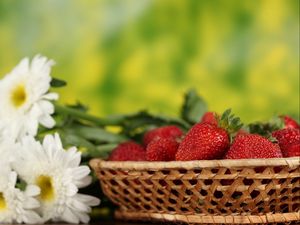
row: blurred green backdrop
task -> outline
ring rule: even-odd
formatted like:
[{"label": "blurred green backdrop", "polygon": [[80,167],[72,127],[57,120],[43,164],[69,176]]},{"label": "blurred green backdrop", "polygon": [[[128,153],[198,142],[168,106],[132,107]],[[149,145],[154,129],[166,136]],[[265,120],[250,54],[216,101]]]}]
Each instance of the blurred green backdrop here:
[{"label": "blurred green backdrop", "polygon": [[137,0],[133,1],[115,0],[45,0],[41,1],[27,0],[0,0],[0,77],[9,72],[22,57],[40,53],[54,59],[57,63],[53,70],[53,76],[69,81],[67,88],[60,90],[62,103],[72,103],[78,100],[89,105],[92,113],[104,116],[109,114],[126,113],[146,108],[153,112],[161,112],[171,115],[178,115],[183,93],[192,86],[208,101],[209,108],[218,112],[230,107],[246,121],[265,119],[277,113],[289,113],[299,118],[299,0],[162,0]]}]

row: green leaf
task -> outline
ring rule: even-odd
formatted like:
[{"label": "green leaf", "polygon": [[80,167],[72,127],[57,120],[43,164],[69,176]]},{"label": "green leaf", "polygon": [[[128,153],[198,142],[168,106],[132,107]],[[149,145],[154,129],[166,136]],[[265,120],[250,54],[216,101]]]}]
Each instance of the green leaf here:
[{"label": "green leaf", "polygon": [[232,115],[230,115],[231,113],[231,109],[230,108],[226,110],[225,110],[222,115],[221,118],[221,120],[226,120],[224,119],[228,120],[226,119],[230,117],[232,118]]},{"label": "green leaf", "polygon": [[55,103],[54,102],[55,108],[56,115],[57,114],[66,115],[75,119],[78,121],[81,120],[90,123],[94,125],[101,126],[113,125],[116,126],[120,125],[122,121],[124,118],[115,117],[99,118],[95,116],[91,115],[86,112],[87,108],[83,105],[79,104],[70,106],[65,106]]},{"label": "green leaf", "polygon": [[130,136],[130,137],[135,135],[138,133],[142,133],[144,132],[146,127],[150,127],[148,125],[160,127],[159,126],[171,125],[175,125],[185,130],[189,129],[190,125],[183,120],[176,118],[159,115],[153,115],[146,111],[141,111],[137,113],[132,115],[128,115],[123,117],[121,126],[123,127],[124,133]]},{"label": "green leaf", "polygon": [[61,132],[61,136],[63,144],[68,147],[76,146],[78,149],[82,154],[83,159],[83,163],[85,163],[84,159],[88,159],[96,157],[105,158],[107,158],[111,151],[118,145],[117,143],[109,144],[97,145],[99,146],[94,145],[93,143],[86,139],[78,135],[65,132]]},{"label": "green leaf", "polygon": [[281,118],[280,118],[276,116],[276,117],[271,118],[268,122],[256,122],[248,124],[248,128],[250,133],[258,134],[264,136],[268,138],[271,137],[272,132],[276,130],[282,129],[284,127],[284,123]]},{"label": "green leaf", "polygon": [[108,157],[112,150],[118,146],[118,144],[106,144],[102,145],[96,146],[96,148],[92,151],[89,152],[90,156],[90,157],[94,158],[98,158],[98,157],[106,159]]},{"label": "green leaf", "polygon": [[67,107],[78,110],[82,112],[87,112],[89,109],[87,105],[85,105],[79,101],[77,101],[76,104],[68,105],[67,106]]},{"label": "green leaf", "polygon": [[50,83],[51,87],[56,88],[58,88],[63,87],[67,85],[67,82],[63,80],[61,80],[57,78],[52,78],[51,82]]},{"label": "green leaf", "polygon": [[18,179],[17,183],[16,184],[16,188],[20,189],[21,191],[25,191],[27,186],[27,183],[23,180]]},{"label": "green leaf", "polygon": [[230,139],[230,142],[232,142],[233,138],[239,130],[243,127],[243,123],[240,120],[240,118],[235,116],[231,111],[231,109],[226,109],[228,110],[225,110],[221,116],[221,117],[218,122],[219,127],[220,127],[226,130],[229,135]]},{"label": "green leaf", "polygon": [[105,130],[101,128],[96,127],[92,127],[82,126],[76,125],[78,126],[72,126],[71,128],[67,128],[68,132],[71,133],[75,134],[86,139],[99,142],[101,143],[105,142],[106,143],[119,143],[127,140],[128,139],[124,136],[117,134],[112,133]]},{"label": "green leaf", "polygon": [[181,113],[181,117],[189,123],[192,124],[194,124],[200,121],[201,118],[207,110],[207,105],[204,100],[200,97],[194,89],[191,89],[186,93],[184,102],[182,108]]},{"label": "green leaf", "polygon": [[96,148],[94,144],[87,140],[77,135],[60,131],[60,135],[64,146],[70,147],[74,146],[78,147],[78,148],[81,152],[82,150],[83,156],[89,155],[90,150],[91,151],[95,151]]}]

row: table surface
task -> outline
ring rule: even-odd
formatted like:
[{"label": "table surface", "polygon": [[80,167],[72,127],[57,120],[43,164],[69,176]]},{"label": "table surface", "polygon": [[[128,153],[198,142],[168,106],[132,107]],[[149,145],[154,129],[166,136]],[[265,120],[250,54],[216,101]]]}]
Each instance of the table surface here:
[{"label": "table surface", "polygon": [[95,221],[94,223],[91,223],[97,225],[97,224],[102,225],[149,225],[162,224],[160,223],[153,223],[137,222],[132,222],[116,221],[104,221],[106,222],[98,221],[99,222]]},{"label": "table surface", "polygon": [[[156,223],[150,222],[152,223],[138,222],[133,222],[115,221],[94,221],[96,222],[92,222],[91,225],[159,225],[157,224],[161,225],[162,223],[160,222]],[[287,224],[292,225],[300,224],[300,221],[296,221],[298,222],[287,223]],[[51,225],[67,225],[66,223],[62,223],[58,224],[51,223]],[[165,225],[176,225],[176,223],[164,223],[162,224]],[[278,225],[282,225],[285,223],[278,223]],[[18,224],[11,224],[14,225],[20,225]],[[209,225],[213,225],[211,224],[206,224]],[[272,225],[275,223],[271,223]],[[40,224],[35,224],[38,225]],[[203,225],[205,225],[204,223]]]},{"label": "table surface", "polygon": [[[162,223],[154,223],[150,222],[152,223],[136,222],[131,222],[115,221],[94,221],[96,222],[92,222],[91,225],[99,225],[97,224],[102,225],[157,225]],[[67,223],[62,223],[58,224],[50,223],[50,225],[67,225]],[[11,224],[14,225],[20,225],[18,224]],[[164,225],[168,225],[166,224],[164,223]],[[45,224],[41,224],[39,225],[43,225]],[[38,225],[40,224],[35,224]],[[172,224],[174,225],[174,223]]]},{"label": "table surface", "polygon": [[[109,222],[109,221],[104,222],[98,221],[100,222],[92,223],[90,224],[93,225],[125,225],[160,225],[163,223],[151,223],[135,222],[131,222],[113,221]],[[165,223],[162,225],[176,225],[176,223]],[[286,224],[293,225],[300,224],[299,222],[294,222],[296,223],[288,223]],[[65,223],[63,224],[56,224],[50,223],[50,225],[69,225]],[[284,225],[284,223],[278,223],[278,225]],[[14,225],[20,225],[18,224],[11,224]],[[271,223],[270,225],[272,224],[273,225],[275,223]],[[211,224],[206,224],[209,225],[213,225]],[[73,225],[77,225],[79,224],[75,224]],[[35,224],[38,225],[40,224]],[[203,225],[205,225],[204,223]]]}]

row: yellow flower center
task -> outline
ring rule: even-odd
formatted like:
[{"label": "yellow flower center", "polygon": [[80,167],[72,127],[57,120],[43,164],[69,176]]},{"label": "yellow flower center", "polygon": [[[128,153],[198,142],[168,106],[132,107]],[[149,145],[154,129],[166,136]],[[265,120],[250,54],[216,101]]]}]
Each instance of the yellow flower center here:
[{"label": "yellow flower center", "polygon": [[39,186],[41,190],[40,196],[39,196],[42,201],[46,201],[48,202],[53,200],[55,196],[55,193],[53,185],[53,181],[51,177],[45,175],[41,175],[36,179],[36,183],[38,187]]},{"label": "yellow flower center", "polygon": [[0,211],[7,209],[6,208],[6,202],[2,192],[0,192]]},{"label": "yellow flower center", "polygon": [[23,105],[26,101],[27,97],[25,87],[23,84],[18,85],[15,89],[13,89],[11,97],[11,100],[14,106],[18,108],[19,107]]}]

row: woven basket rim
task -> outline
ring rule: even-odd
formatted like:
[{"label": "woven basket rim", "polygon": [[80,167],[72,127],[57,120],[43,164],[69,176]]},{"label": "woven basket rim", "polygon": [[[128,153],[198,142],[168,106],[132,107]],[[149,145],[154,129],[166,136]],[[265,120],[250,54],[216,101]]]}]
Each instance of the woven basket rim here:
[{"label": "woven basket rim", "polygon": [[229,167],[227,168],[236,167],[249,167],[272,166],[288,166],[291,168],[297,168],[300,164],[300,157],[293,157],[289,158],[280,158],[258,159],[243,159],[233,160],[229,159],[215,160],[208,160],[186,161],[180,161],[160,162],[138,161],[106,161],[99,158],[95,158],[91,160],[89,164],[94,169],[99,168],[114,169],[147,170],[168,169],[177,168],[187,169],[208,168],[212,168]]}]

